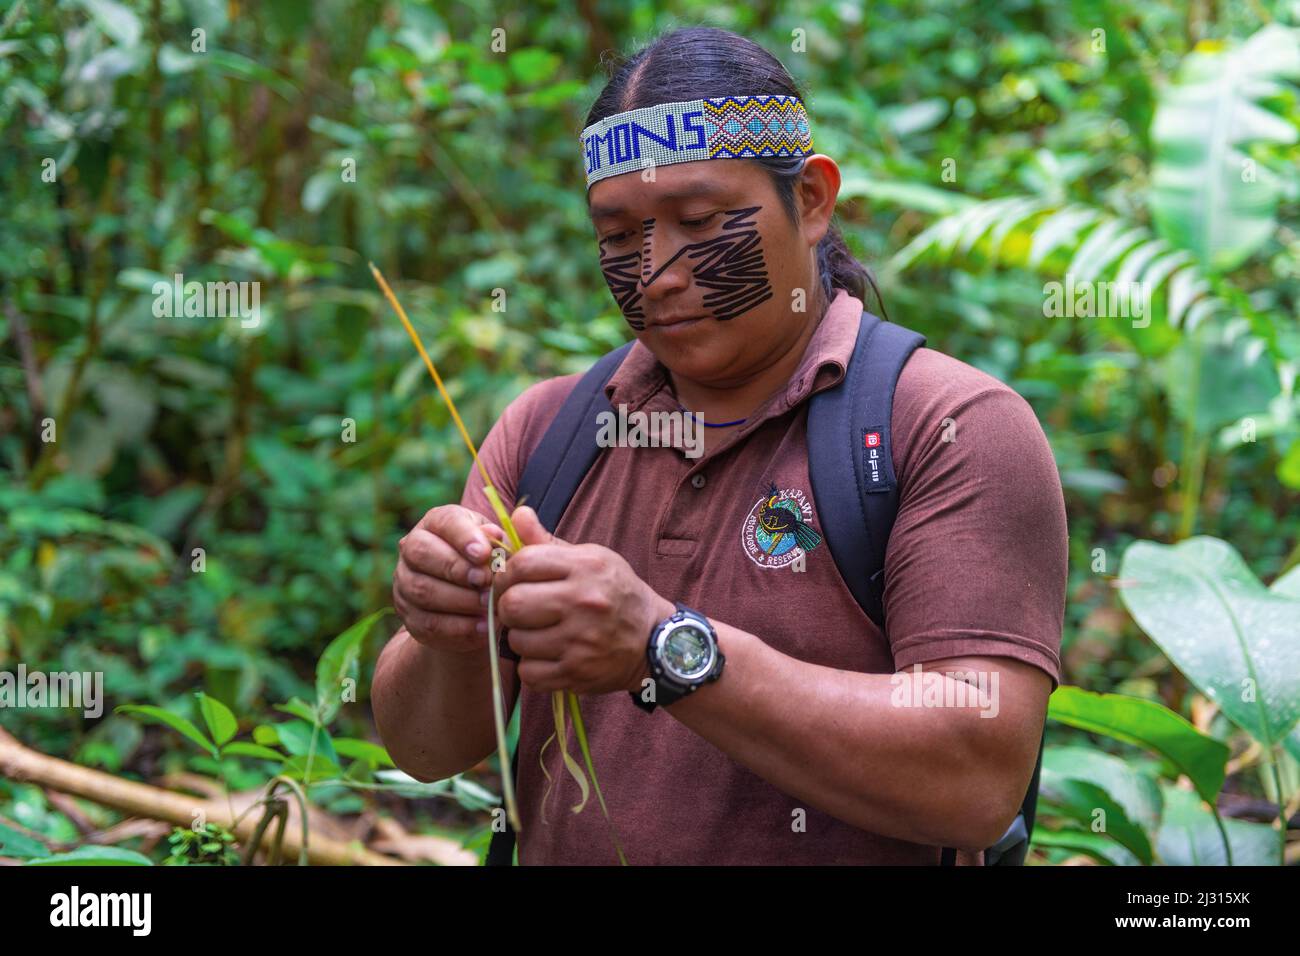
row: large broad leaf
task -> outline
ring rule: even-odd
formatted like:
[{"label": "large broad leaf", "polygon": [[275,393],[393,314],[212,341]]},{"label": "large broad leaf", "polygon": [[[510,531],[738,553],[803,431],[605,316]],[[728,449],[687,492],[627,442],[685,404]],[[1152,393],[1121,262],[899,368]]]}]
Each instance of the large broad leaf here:
[{"label": "large broad leaf", "polygon": [[1300,135],[1296,126],[1258,104],[1262,98],[1281,93],[1284,78],[1300,77],[1300,31],[1270,24],[1234,50],[1203,43],[1183,63],[1178,82],[1162,93],[1150,132],[1155,152],[1150,203],[1159,232],[1174,245],[1192,251],[1204,269],[1222,274],[1239,266],[1276,231],[1276,208],[1284,190],[1282,180],[1263,165],[1251,166],[1242,147],[1255,143],[1292,144]]},{"label": "large broad leaf", "polygon": [[1105,835],[1071,827],[1053,830],[1042,826],[1035,826],[1030,844],[1037,847],[1053,847],[1087,855],[1102,863],[1113,865],[1129,866],[1138,865],[1139,861],[1132,853]]},{"label": "large broad leaf", "polygon": [[316,681],[316,707],[321,725],[329,724],[337,713],[342,699],[344,679],[355,680],[360,646],[373,624],[391,609],[386,607],[369,614],[331,641],[318,661]]},{"label": "large broad leaf", "polygon": [[1181,716],[1153,701],[1114,694],[1100,694],[1069,686],[1061,686],[1049,699],[1048,717],[1071,726],[1140,746],[1165,758],[1181,773],[1186,774],[1205,800],[1214,802],[1223,784],[1226,764],[1230,751],[1226,745],[1202,734]]},{"label": "large broad leaf", "polygon": [[[1276,579],[1270,587],[1270,591],[1276,594],[1291,596],[1300,601],[1300,565],[1297,565]],[[1296,760],[1300,760],[1300,723],[1290,733],[1284,742],[1284,747]],[[1300,448],[1300,441],[1293,447]]]},{"label": "large broad leaf", "polygon": [[1061,779],[1073,779],[1090,783],[1100,788],[1122,807],[1126,816],[1151,834],[1158,828],[1162,806],[1159,785],[1154,777],[1135,769],[1130,763],[1112,754],[1087,746],[1055,746],[1046,748],[1043,755],[1042,772],[1052,774]]},{"label": "large broad leaf", "polygon": [[1128,547],[1121,562],[1122,599],[1135,620],[1189,680],[1222,708],[1224,714],[1267,747],[1283,740],[1300,719],[1300,598],[1264,587],[1229,544],[1213,537],[1198,536],[1171,547],[1141,540]]},{"label": "large broad leaf", "polygon": [[[1130,851],[1142,865],[1150,865],[1153,861],[1153,851],[1149,838],[1141,826],[1129,818],[1124,808],[1099,787],[1084,781],[1063,776],[1043,766],[1040,779],[1040,799],[1044,812],[1064,816],[1093,832],[1101,832]],[[1100,831],[1092,830],[1097,825],[1102,826]]]},{"label": "large broad leaf", "polygon": [[1279,576],[1269,588],[1273,593],[1294,597],[1300,601],[1300,564]]},{"label": "large broad leaf", "polygon": [[[1227,864],[1223,837],[1212,815],[1193,792],[1174,786],[1167,785],[1162,788],[1166,807],[1161,829],[1157,838],[1157,852],[1162,864],[1180,866],[1222,866]],[[1223,822],[1232,851],[1232,865],[1280,865],[1278,832],[1268,825],[1225,818]]]}]

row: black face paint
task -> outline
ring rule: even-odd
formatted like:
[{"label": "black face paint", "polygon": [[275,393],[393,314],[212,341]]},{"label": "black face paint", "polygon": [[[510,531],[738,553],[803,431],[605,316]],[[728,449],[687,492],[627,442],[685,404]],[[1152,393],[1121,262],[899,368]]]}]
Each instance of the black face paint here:
[{"label": "black face paint", "polygon": [[648,286],[652,269],[651,244],[651,239],[654,229],[655,219],[651,218],[642,221],[643,232],[642,253],[642,283]]},{"label": "black face paint", "polygon": [[695,284],[710,290],[703,298],[703,305],[720,321],[729,320],[770,299],[773,295],[769,281],[759,234],[752,216],[762,208],[756,206],[725,212],[730,218],[723,225],[724,234],[709,240],[689,244],[677,253],[663,268],[684,253],[697,262],[693,269]]},{"label": "black face paint", "polygon": [[[682,256],[688,256],[694,263],[692,270],[695,283],[707,291],[703,298],[703,306],[719,321],[729,320],[770,299],[772,293],[758,231],[752,216],[762,208],[756,206],[724,212],[729,218],[722,224],[723,235],[683,245],[659,269],[653,269],[650,253],[650,241],[655,223],[654,219],[642,220],[643,235],[641,251],[615,256],[606,256],[605,239],[599,242],[600,266],[613,295],[632,328],[639,332],[645,329],[644,311],[641,305],[642,290],[650,285]],[[641,265],[639,284],[636,267],[638,257]]]},{"label": "black face paint", "polygon": [[637,267],[641,254],[638,250],[621,255],[607,255],[606,248],[607,240],[601,239],[598,244],[600,252],[600,267],[612,294],[631,327],[636,331],[644,331],[644,312],[640,306],[641,294]]}]

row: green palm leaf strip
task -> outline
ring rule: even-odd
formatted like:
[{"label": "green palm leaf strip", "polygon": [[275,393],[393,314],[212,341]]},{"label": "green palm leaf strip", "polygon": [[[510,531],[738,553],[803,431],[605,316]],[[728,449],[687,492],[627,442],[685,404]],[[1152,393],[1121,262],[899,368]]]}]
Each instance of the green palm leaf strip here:
[{"label": "green palm leaf strip", "polygon": [[[565,692],[557,691],[552,694],[552,707],[556,730],[555,733],[565,767],[578,784],[581,792],[581,800],[571,808],[574,813],[580,812],[585,806],[589,798],[590,788],[577,761],[569,752],[567,746],[567,729],[565,713]],[[580,715],[577,720],[581,720]]]},{"label": "green palm leaf strip", "polygon": [[603,813],[610,826],[616,851],[621,864],[626,866],[627,864],[616,829],[611,819],[595,774],[584,726],[581,718],[578,699],[576,694],[570,692],[567,696],[571,713],[573,718],[575,732]]}]

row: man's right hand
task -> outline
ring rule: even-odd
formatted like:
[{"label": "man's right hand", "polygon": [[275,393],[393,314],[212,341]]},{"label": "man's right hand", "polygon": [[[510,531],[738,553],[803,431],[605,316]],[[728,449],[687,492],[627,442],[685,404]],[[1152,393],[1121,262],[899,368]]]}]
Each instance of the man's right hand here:
[{"label": "man's right hand", "polygon": [[507,539],[503,530],[477,512],[455,503],[432,508],[399,543],[399,560],[394,575],[394,605],[411,638],[435,650],[464,653],[482,649],[486,636],[486,607],[479,595],[490,586],[491,547],[488,536],[500,541]]}]

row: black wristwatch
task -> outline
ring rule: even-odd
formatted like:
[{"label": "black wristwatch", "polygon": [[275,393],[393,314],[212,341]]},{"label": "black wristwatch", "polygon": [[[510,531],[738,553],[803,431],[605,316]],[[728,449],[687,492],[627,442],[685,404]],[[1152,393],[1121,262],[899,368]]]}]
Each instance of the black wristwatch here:
[{"label": "black wristwatch", "polygon": [[636,691],[628,691],[635,705],[649,713],[659,705],[667,706],[720,678],[725,660],[719,646],[716,632],[705,616],[679,602],[675,602],[676,612],[656,625],[649,636],[646,653],[653,684]]}]

